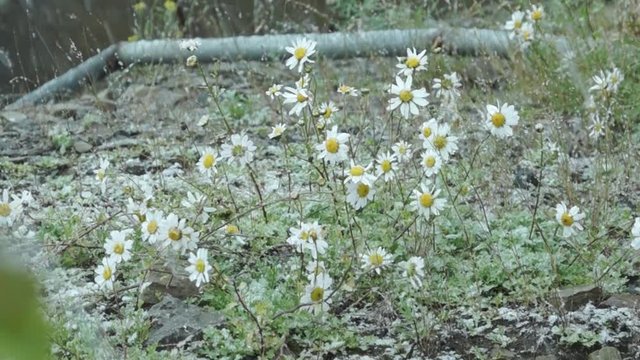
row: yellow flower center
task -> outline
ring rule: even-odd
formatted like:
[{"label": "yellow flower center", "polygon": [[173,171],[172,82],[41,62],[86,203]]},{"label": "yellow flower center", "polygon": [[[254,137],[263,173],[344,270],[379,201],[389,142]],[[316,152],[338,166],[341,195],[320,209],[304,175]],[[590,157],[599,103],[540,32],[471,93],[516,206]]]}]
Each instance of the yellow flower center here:
[{"label": "yellow flower center", "polygon": [[436,162],[436,158],[433,156],[427,156],[424,161],[424,165],[429,168],[433,168]]},{"label": "yellow flower center", "polygon": [[402,102],[409,102],[413,99],[413,95],[410,90],[401,90],[399,94],[399,97]]},{"label": "yellow flower center", "polygon": [[411,56],[410,58],[409,56],[405,62],[405,66],[409,68],[414,69],[418,67],[420,63],[419,58],[415,56]]},{"label": "yellow flower center", "polygon": [[322,114],[325,119],[329,119],[331,117],[332,113],[332,109],[329,107],[327,107],[324,112],[323,114]]},{"label": "yellow flower center", "polygon": [[364,167],[360,165],[356,165],[356,166],[351,167],[350,172],[351,176],[361,176],[363,175],[365,171]]},{"label": "yellow flower center", "polygon": [[232,149],[232,155],[235,156],[242,156],[244,153],[244,149],[242,145],[234,145]]},{"label": "yellow flower center", "polygon": [[147,232],[150,234],[155,234],[158,228],[158,224],[156,220],[151,220],[147,225]]},{"label": "yellow flower center", "polygon": [[434,145],[436,149],[441,150],[446,147],[447,143],[447,139],[446,137],[442,135],[439,135],[435,137],[433,144]]},{"label": "yellow flower center", "polygon": [[386,159],[382,161],[381,165],[381,169],[383,173],[385,173],[389,172],[392,168],[392,162]]},{"label": "yellow flower center", "polygon": [[336,138],[329,138],[326,140],[325,147],[326,151],[333,154],[337,153],[340,145]]},{"label": "yellow flower center", "polygon": [[7,203],[0,203],[0,217],[9,217],[12,211],[12,210],[9,204]]},{"label": "yellow flower center", "polygon": [[370,187],[367,185],[363,183],[359,183],[357,187],[357,193],[360,198],[366,198],[370,191]]},{"label": "yellow flower center", "polygon": [[182,231],[179,229],[175,227],[174,227],[170,229],[168,235],[169,239],[173,241],[177,241],[181,240],[182,236]]},{"label": "yellow flower center", "polygon": [[431,194],[427,193],[423,193],[420,197],[419,200],[422,207],[431,207],[433,204],[433,198]]},{"label": "yellow flower center", "polygon": [[303,58],[305,57],[307,50],[303,47],[299,47],[294,50],[294,57],[299,61]]},{"label": "yellow flower center", "polygon": [[202,259],[197,259],[195,264],[195,268],[197,272],[202,273],[206,272],[205,271],[206,265],[204,260]]},{"label": "yellow flower center", "polygon": [[309,233],[306,231],[302,231],[299,236],[300,239],[304,241],[307,241],[309,237]]},{"label": "yellow flower center", "polygon": [[215,164],[215,160],[216,160],[213,154],[212,154],[206,153],[203,158],[202,163],[205,169],[209,169]]},{"label": "yellow flower center", "polygon": [[533,21],[538,21],[542,19],[543,15],[542,11],[538,9],[534,11],[533,10],[531,17]]},{"label": "yellow flower center", "polygon": [[310,296],[311,301],[315,303],[320,302],[324,299],[324,289],[321,287],[316,287],[311,291]]},{"label": "yellow flower center", "polygon": [[429,138],[431,135],[432,131],[430,127],[425,127],[422,132],[422,133],[424,137],[425,138]]},{"label": "yellow flower center", "polygon": [[96,178],[100,181],[101,181],[105,178],[106,174],[104,169],[98,169],[96,173]]},{"label": "yellow flower center", "polygon": [[398,147],[398,153],[402,155],[406,154],[407,150],[407,147],[403,145],[402,145]]},{"label": "yellow flower center", "polygon": [[104,280],[110,280],[112,276],[112,272],[113,274],[111,267],[107,266],[105,266],[103,270],[103,271],[102,275]]},{"label": "yellow flower center", "polygon": [[514,29],[520,29],[522,25],[522,20],[515,20],[514,23]]},{"label": "yellow flower center", "polygon": [[350,92],[350,87],[346,85],[340,85],[338,89],[338,92],[345,94],[349,92]]},{"label": "yellow flower center", "polygon": [[569,213],[565,212],[561,215],[561,220],[560,218],[562,225],[568,227],[574,224],[574,220],[573,218]]},{"label": "yellow flower center", "polygon": [[300,92],[298,92],[296,98],[299,103],[303,103],[303,102],[307,101],[308,97],[303,94]]},{"label": "yellow flower center", "polygon": [[491,121],[494,126],[498,128],[503,127],[506,121],[505,115],[499,112],[495,112],[491,117]]},{"label": "yellow flower center", "polygon": [[381,266],[383,263],[384,259],[382,255],[376,252],[370,255],[369,256],[369,261],[372,266],[377,267]]},{"label": "yellow flower center", "polygon": [[232,235],[239,233],[239,228],[235,225],[230,224],[225,227],[225,229],[226,233]]},{"label": "yellow flower center", "polygon": [[121,255],[124,253],[125,248],[123,243],[116,243],[113,248],[113,252],[116,254]]},{"label": "yellow flower center", "polygon": [[531,32],[528,31],[524,31],[522,36],[525,41],[527,41],[531,39]]}]

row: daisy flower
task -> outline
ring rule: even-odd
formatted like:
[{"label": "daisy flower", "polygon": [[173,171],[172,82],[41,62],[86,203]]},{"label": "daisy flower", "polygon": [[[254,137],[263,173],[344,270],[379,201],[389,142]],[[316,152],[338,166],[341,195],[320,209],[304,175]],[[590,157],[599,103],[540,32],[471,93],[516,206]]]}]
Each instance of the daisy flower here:
[{"label": "daisy flower", "polygon": [[339,111],[338,107],[331,101],[327,102],[325,102],[321,104],[318,110],[318,111],[320,118],[321,123],[322,121],[322,126],[324,126],[331,123],[334,114]]},{"label": "daisy flower", "polygon": [[281,91],[283,86],[284,85],[278,84],[274,84],[270,87],[269,87],[265,93],[266,95],[270,97],[271,100],[273,100],[277,97],[282,95]]},{"label": "daisy flower", "polygon": [[232,134],[230,140],[230,144],[226,143],[222,145],[221,154],[219,155],[229,163],[235,161],[242,165],[248,164],[253,160],[256,147],[246,134]]},{"label": "daisy flower", "polygon": [[190,52],[194,52],[197,51],[201,44],[201,41],[198,39],[184,39],[186,40],[181,40],[179,44],[179,48],[182,50],[186,50]]},{"label": "daisy flower", "polygon": [[187,226],[185,219],[179,219],[177,215],[170,213],[164,220],[160,226],[160,229],[162,236],[165,240],[164,246],[167,247],[171,246],[175,250],[183,254],[188,250],[192,250],[196,248],[196,245],[199,240],[199,233],[194,231],[192,228]]},{"label": "daisy flower", "polygon": [[325,140],[323,143],[316,145],[316,149],[319,153],[318,158],[326,160],[330,164],[338,163],[348,159],[348,146],[349,134],[345,133],[338,133],[337,126],[334,125],[332,129],[327,131]]},{"label": "daisy flower", "polygon": [[240,245],[244,245],[246,242],[238,226],[234,224],[226,224],[223,229],[223,233],[227,236],[231,237]]},{"label": "daisy flower", "polygon": [[316,259],[318,254],[324,254],[329,245],[324,239],[323,227],[316,222],[313,223],[300,223],[299,228],[291,228],[289,229],[291,236],[287,239],[287,243],[293,246],[298,252],[302,252],[306,249],[310,250],[312,258]]},{"label": "daisy flower", "polygon": [[202,150],[200,158],[199,158],[197,167],[200,173],[204,175],[209,178],[210,178],[217,173],[217,169],[216,164],[217,166],[218,155],[217,151],[210,147],[208,147]]},{"label": "daisy flower", "polygon": [[504,29],[510,32],[508,37],[511,39],[515,38],[519,33],[524,21],[525,12],[520,11],[516,11],[511,14],[511,19],[505,23]]},{"label": "daisy flower", "polygon": [[104,194],[106,191],[107,174],[107,170],[110,164],[109,160],[102,157],[99,161],[99,165],[98,169],[94,170],[95,178],[100,184],[101,193]]},{"label": "daisy flower", "polygon": [[395,175],[396,157],[393,153],[388,152],[385,154],[381,154],[376,160],[376,176],[382,178],[384,182],[388,182],[394,179]]},{"label": "daisy flower", "polygon": [[403,276],[409,279],[413,287],[416,289],[420,288],[422,285],[422,279],[424,276],[424,262],[423,258],[414,256],[405,261],[404,261],[399,264],[404,271]]},{"label": "daisy flower", "polygon": [[164,213],[160,210],[152,210],[147,212],[146,219],[141,225],[142,235],[142,239],[147,242],[151,244],[155,244],[157,242],[161,242],[165,240],[162,236],[167,234],[163,234],[159,229],[160,224],[164,221]]},{"label": "daisy flower", "polygon": [[398,76],[396,76],[396,84],[391,86],[390,93],[398,96],[389,100],[389,105],[386,110],[393,111],[399,107],[402,115],[405,119],[409,118],[410,114],[418,116],[419,112],[418,106],[423,107],[428,105],[427,97],[429,95],[424,88],[413,90],[411,89],[412,83],[412,77],[408,76],[404,81]]},{"label": "daisy flower", "polygon": [[127,205],[127,213],[133,215],[136,219],[140,223],[144,222],[146,217],[147,207],[146,201],[142,201],[138,202],[134,201],[131,197],[130,199],[129,197]]},{"label": "daisy flower", "polygon": [[435,118],[431,118],[431,119],[423,123],[420,128],[419,138],[423,141],[423,147],[426,147],[425,148],[429,146],[428,144],[429,140],[436,131],[437,130],[437,126],[438,124],[436,119]]},{"label": "daisy flower", "polygon": [[448,124],[439,124],[436,128],[427,142],[423,143],[423,147],[425,144],[427,149],[431,149],[437,151],[438,153],[445,162],[449,160],[450,155],[454,155],[458,148],[457,143],[458,138],[450,134],[450,128]]},{"label": "daisy flower", "polygon": [[316,52],[315,48],[317,43],[315,41],[304,38],[300,38],[294,42],[293,46],[284,48],[286,51],[292,55],[286,62],[286,66],[290,69],[294,69],[297,65],[298,68],[298,72],[302,72],[303,67],[305,62],[314,63],[314,61],[308,58]]},{"label": "daisy flower", "polygon": [[640,218],[636,217],[631,231],[633,238],[633,239],[631,243],[632,248],[636,250],[640,250]]},{"label": "daisy flower", "polygon": [[359,96],[360,92],[359,90],[353,87],[343,84],[342,84],[337,88],[337,92],[343,95],[349,95],[355,97]]},{"label": "daisy flower", "polygon": [[287,127],[286,124],[280,123],[279,123],[272,127],[271,133],[267,136],[271,139],[279,138],[285,131]]},{"label": "daisy flower", "polygon": [[438,173],[442,165],[442,160],[440,156],[433,150],[426,150],[422,155],[422,164],[425,176],[430,177]]},{"label": "daisy flower", "polygon": [[328,296],[331,294],[331,286],[333,282],[331,278],[327,275],[318,277],[308,285],[306,286],[303,294],[300,300],[300,304],[310,304],[304,307],[304,309],[314,314],[318,314],[328,310],[331,300]]},{"label": "daisy flower", "polygon": [[308,263],[306,267],[308,280],[312,282],[316,280],[318,277],[323,276],[328,276],[327,271],[325,265],[323,261],[319,261],[315,258],[314,260]]},{"label": "daisy flower", "polygon": [[295,104],[290,110],[288,114],[290,115],[295,114],[296,116],[300,116],[303,110],[309,105],[312,100],[312,95],[309,90],[302,87],[298,87],[294,88],[290,87],[285,87],[286,92],[282,94],[284,98],[283,104]]},{"label": "daisy flower", "polygon": [[354,183],[361,182],[368,185],[372,185],[376,178],[374,175],[368,173],[372,166],[371,164],[367,165],[366,167],[355,163],[352,159],[350,169],[345,170],[344,174],[345,176],[344,183],[352,182]]},{"label": "daisy flower", "polygon": [[95,270],[96,275],[95,278],[95,283],[101,288],[113,288],[113,284],[115,279],[116,265],[115,260],[109,257],[104,257],[102,260],[102,264],[98,266]]},{"label": "daisy flower", "polygon": [[562,202],[556,206],[556,219],[563,228],[563,237],[569,237],[577,231],[582,231],[583,229],[582,225],[577,222],[581,220],[585,217],[585,213],[580,213],[579,208],[576,206],[571,207],[571,209],[568,209],[564,202]]},{"label": "daisy flower", "polygon": [[597,139],[600,137],[604,136],[606,128],[605,124],[604,123],[597,114],[593,114],[591,117],[592,122],[588,127],[589,132],[590,130],[589,136],[595,139]]},{"label": "daisy flower", "polygon": [[362,267],[365,271],[369,271],[373,270],[376,274],[380,274],[382,269],[392,263],[392,256],[386,252],[386,250],[381,247],[376,248],[378,249],[373,250],[361,255],[361,259],[363,263]]},{"label": "daisy flower", "polygon": [[392,146],[392,149],[394,153],[394,155],[398,160],[398,162],[402,162],[409,161],[411,158],[413,153],[411,147],[413,146],[404,141],[399,141]]},{"label": "daisy flower", "polygon": [[364,207],[371,201],[372,201],[376,191],[372,184],[368,184],[361,181],[357,182],[351,182],[347,183],[347,194],[346,201],[352,205],[354,209],[358,210]]},{"label": "daisy flower", "polygon": [[410,76],[419,71],[423,70],[427,70],[427,64],[428,60],[426,54],[426,49],[418,54],[415,48],[411,49],[407,48],[407,57],[398,57],[399,64],[396,64],[396,67],[400,69],[398,75]]},{"label": "daisy flower", "polygon": [[503,139],[513,135],[512,126],[518,125],[519,116],[513,105],[510,105],[506,103],[501,105],[498,101],[497,106],[491,105],[486,105],[487,114],[486,119],[486,127],[490,130],[491,134],[499,138]]},{"label": "daisy flower", "polygon": [[592,79],[594,83],[594,85],[589,88],[590,93],[591,92],[597,92],[603,95],[607,95],[608,91],[608,86],[609,84],[607,80],[607,76],[603,73],[605,72],[601,70],[598,74],[593,76]]},{"label": "daisy flower", "polygon": [[195,194],[188,190],[187,196],[181,200],[181,205],[186,208],[195,211],[192,215],[193,221],[198,222],[203,224],[207,222],[209,218],[209,213],[215,212],[215,208],[205,206],[207,198],[204,194]]},{"label": "daisy flower", "polygon": [[190,264],[185,270],[189,273],[189,281],[196,281],[196,287],[200,287],[202,283],[209,283],[209,273],[212,268],[208,261],[208,249],[197,249],[196,253],[190,253],[188,260]]},{"label": "daisy flower", "polygon": [[131,257],[131,249],[133,244],[133,240],[126,240],[127,235],[130,233],[130,230],[123,231],[111,231],[109,237],[104,245],[105,250],[107,255],[112,259],[114,263],[118,263],[129,260]]},{"label": "daisy flower", "polygon": [[543,6],[539,5],[532,5],[531,9],[527,11],[527,15],[530,20],[535,23],[541,21],[545,15]]},{"label": "daisy flower", "polygon": [[438,198],[440,190],[433,187],[430,188],[428,183],[423,183],[421,186],[421,191],[415,189],[413,190],[414,200],[411,205],[413,209],[428,220],[431,215],[437,216],[444,207],[446,203],[446,199]]},{"label": "daisy flower", "polygon": [[530,23],[524,23],[521,28],[520,33],[519,31],[519,36],[521,47],[522,49],[526,49],[534,39],[535,31],[533,25]]},{"label": "daisy flower", "polygon": [[608,71],[607,72],[606,77],[607,87],[612,93],[616,93],[618,90],[620,83],[624,80],[624,76],[620,69],[616,67],[615,66],[612,70]]},{"label": "daisy flower", "polygon": [[2,197],[0,199],[0,227],[5,225],[9,227],[13,225],[14,222],[22,211],[22,200],[18,198],[13,197],[13,200],[10,201],[9,197],[9,193],[8,189],[4,189],[2,193]]},{"label": "daisy flower", "polygon": [[447,104],[454,104],[459,97],[460,97],[460,93],[458,89],[462,86],[459,78],[457,73],[455,72],[449,74],[444,74],[444,79],[435,78],[433,81],[433,89],[437,98],[442,98],[443,102]]}]

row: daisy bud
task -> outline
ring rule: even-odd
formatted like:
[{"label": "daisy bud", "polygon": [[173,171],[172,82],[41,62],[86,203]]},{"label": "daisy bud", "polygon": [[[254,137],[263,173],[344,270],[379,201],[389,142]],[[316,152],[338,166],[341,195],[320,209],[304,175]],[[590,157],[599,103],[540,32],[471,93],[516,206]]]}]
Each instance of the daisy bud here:
[{"label": "daisy bud", "polygon": [[192,55],[188,57],[186,61],[186,66],[189,67],[194,67],[197,65],[198,61],[197,57],[194,55]]}]

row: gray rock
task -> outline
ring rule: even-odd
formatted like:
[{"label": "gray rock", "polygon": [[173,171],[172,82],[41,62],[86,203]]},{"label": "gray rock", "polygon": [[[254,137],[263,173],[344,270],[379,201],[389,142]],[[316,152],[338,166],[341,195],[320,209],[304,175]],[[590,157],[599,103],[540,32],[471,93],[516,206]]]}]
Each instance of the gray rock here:
[{"label": "gray rock", "polygon": [[24,114],[19,112],[11,111],[3,111],[5,112],[0,112],[0,118],[3,118],[12,123],[16,123],[25,121],[27,119],[27,115]]},{"label": "gray rock", "polygon": [[612,347],[604,347],[599,350],[592,352],[587,359],[592,360],[622,360],[622,357],[620,353],[616,348]]},{"label": "gray rock", "polygon": [[160,269],[152,269],[147,276],[146,281],[152,283],[142,291],[141,298],[144,303],[150,305],[156,304],[167,294],[179,299],[185,299],[189,297],[197,295],[200,292],[193,282],[189,280],[186,276],[178,274],[174,274],[167,268]]},{"label": "gray rock", "polygon": [[558,290],[551,295],[550,300],[551,304],[560,309],[561,308],[567,311],[574,311],[590,302],[595,304],[600,302],[604,296],[601,288],[595,285],[583,285],[581,286],[571,287]]},{"label": "gray rock", "polygon": [[557,357],[554,355],[545,355],[541,356],[536,356],[534,360],[557,360]]},{"label": "gray rock", "polygon": [[85,141],[79,140],[75,140],[73,146],[76,152],[81,153],[85,153],[91,151],[93,147],[92,145]]},{"label": "gray rock", "polygon": [[216,311],[203,309],[195,305],[188,304],[167,294],[162,301],[149,309],[148,313],[151,319],[152,326],[147,341],[147,345],[157,344],[160,349],[173,346],[183,341],[195,341],[201,339],[203,330],[210,327],[222,326],[225,322],[224,316]]},{"label": "gray rock", "polygon": [[640,295],[632,294],[614,294],[604,301],[601,305],[608,307],[621,308],[640,309]]}]

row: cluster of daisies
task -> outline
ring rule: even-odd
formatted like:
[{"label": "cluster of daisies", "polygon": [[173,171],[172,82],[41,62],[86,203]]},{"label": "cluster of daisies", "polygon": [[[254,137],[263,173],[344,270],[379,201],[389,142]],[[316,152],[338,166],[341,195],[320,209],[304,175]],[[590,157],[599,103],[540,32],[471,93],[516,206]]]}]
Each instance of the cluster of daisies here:
[{"label": "cluster of daisies", "polygon": [[616,97],[621,83],[625,77],[618,67],[613,67],[612,69],[602,70],[596,75],[592,76],[593,85],[589,88],[590,95],[586,103],[587,112],[590,122],[588,129],[590,137],[597,139],[605,135],[605,132],[608,126],[608,122],[611,118],[615,104]]},{"label": "cluster of daisies", "polygon": [[36,206],[34,199],[31,192],[24,190],[18,195],[9,193],[9,189],[3,189],[0,198],[0,228],[7,227],[5,228],[10,228],[19,222],[19,221],[24,214],[24,211],[28,208]]},{"label": "cluster of daisies", "polygon": [[533,5],[525,12],[519,10],[512,13],[511,19],[506,22],[504,26],[505,30],[509,31],[509,39],[517,39],[522,49],[526,49],[532,42],[537,28],[545,16],[544,9],[541,5]]}]

